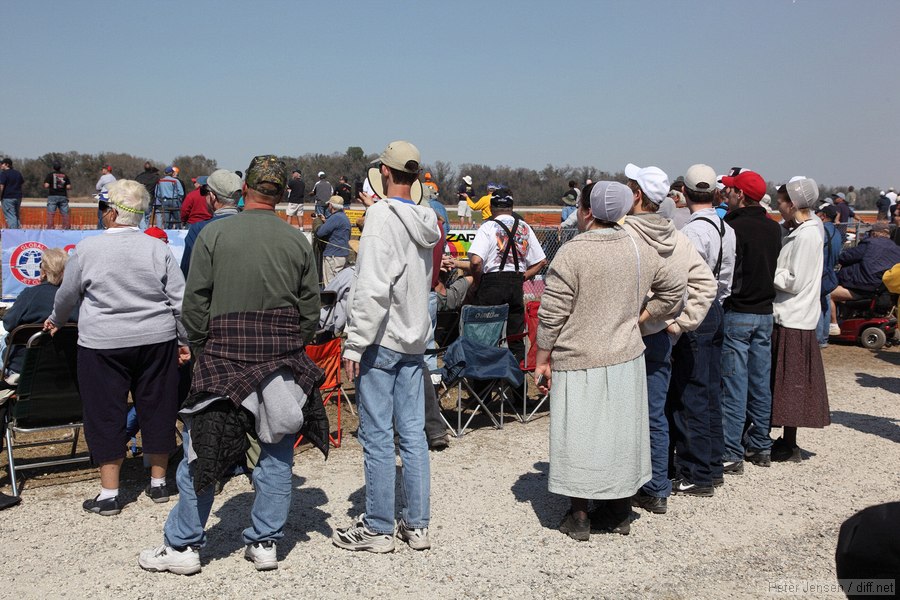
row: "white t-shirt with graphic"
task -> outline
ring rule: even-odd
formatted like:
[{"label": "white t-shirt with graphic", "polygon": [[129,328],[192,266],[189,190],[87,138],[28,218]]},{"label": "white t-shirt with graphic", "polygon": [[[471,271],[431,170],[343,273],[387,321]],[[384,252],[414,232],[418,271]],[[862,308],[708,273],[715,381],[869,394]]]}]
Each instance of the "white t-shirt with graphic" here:
[{"label": "white t-shirt with graphic", "polygon": [[[503,228],[494,221],[485,221],[478,230],[474,239],[468,250],[469,255],[475,254],[483,259],[483,273],[499,272],[503,249],[506,247],[508,237]],[[519,258],[519,272],[524,272],[529,267],[545,259],[545,254],[532,229],[528,224],[520,220],[516,230],[513,234],[515,239],[515,245]],[[512,249],[510,249],[503,272],[514,272],[516,268]],[[515,218],[509,214],[495,217],[511,230]]]}]

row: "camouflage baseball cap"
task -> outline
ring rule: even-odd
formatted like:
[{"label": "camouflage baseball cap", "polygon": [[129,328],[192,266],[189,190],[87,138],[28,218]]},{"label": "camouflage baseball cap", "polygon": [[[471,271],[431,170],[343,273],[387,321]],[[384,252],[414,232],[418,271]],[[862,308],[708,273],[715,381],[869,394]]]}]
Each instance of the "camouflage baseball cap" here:
[{"label": "camouflage baseball cap", "polygon": [[247,187],[267,196],[280,196],[284,191],[287,179],[287,171],[285,163],[273,155],[261,155],[253,158],[247,170],[245,179]]}]

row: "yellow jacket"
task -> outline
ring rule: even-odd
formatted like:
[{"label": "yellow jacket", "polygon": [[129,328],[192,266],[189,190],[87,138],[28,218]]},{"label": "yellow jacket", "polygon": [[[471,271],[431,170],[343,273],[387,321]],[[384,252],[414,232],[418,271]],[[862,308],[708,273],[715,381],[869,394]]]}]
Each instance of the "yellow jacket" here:
[{"label": "yellow jacket", "polygon": [[490,193],[483,196],[476,201],[473,201],[470,197],[466,202],[473,211],[480,210],[482,214],[482,220],[487,220],[491,218],[492,214],[490,206],[490,202],[492,195]]}]

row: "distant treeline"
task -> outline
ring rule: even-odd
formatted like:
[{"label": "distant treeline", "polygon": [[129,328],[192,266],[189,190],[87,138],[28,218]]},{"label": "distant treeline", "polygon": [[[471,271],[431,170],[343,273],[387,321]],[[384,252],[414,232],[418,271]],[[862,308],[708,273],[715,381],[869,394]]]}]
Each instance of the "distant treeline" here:
[{"label": "distant treeline", "polygon": [[[455,168],[450,162],[437,161],[423,165],[422,176],[429,171],[440,188],[440,198],[446,204],[457,202],[456,191],[462,176],[471,175],[477,195],[484,194],[488,182],[509,186],[519,206],[561,204],[561,198],[568,187],[568,181],[573,180],[581,187],[587,179],[625,181],[624,172],[611,173],[591,166],[576,167],[548,165],[541,170],[464,163]],[[149,160],[162,173],[166,165],[174,165],[180,168],[179,177],[190,187],[190,179],[202,175],[207,175],[219,167],[216,160],[201,155],[176,157],[166,162],[120,153],[87,154],[71,151],[64,153],[49,153],[37,158],[13,158],[15,168],[24,175],[26,197],[41,197],[47,195],[42,185],[54,162],[60,163],[72,182],[73,189],[70,195],[74,197],[94,194],[96,182],[104,165],[111,165],[116,178],[133,178],[143,171],[144,162]],[[365,154],[361,147],[351,146],[343,153],[282,156],[289,170],[300,169],[309,191],[318,171],[324,171],[329,181],[334,185],[342,174],[346,176],[351,185],[364,178],[370,161],[376,159],[378,154]],[[857,186],[857,209],[874,209],[880,188]],[[820,185],[820,197],[847,190],[846,186],[829,187]],[[224,165],[230,170],[244,170],[247,165]],[[775,198],[774,182],[769,182],[769,193]],[[669,174],[671,180],[681,174]]]}]

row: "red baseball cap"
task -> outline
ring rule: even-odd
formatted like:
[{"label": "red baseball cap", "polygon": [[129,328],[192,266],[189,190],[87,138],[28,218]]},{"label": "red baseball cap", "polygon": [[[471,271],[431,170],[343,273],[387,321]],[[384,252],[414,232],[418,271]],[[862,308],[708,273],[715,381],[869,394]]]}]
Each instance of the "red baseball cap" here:
[{"label": "red baseball cap", "polygon": [[735,176],[726,176],[721,179],[722,184],[728,187],[732,187],[743,191],[746,196],[755,201],[760,201],[765,194],[767,186],[764,180],[758,173],[751,171],[744,171]]},{"label": "red baseball cap", "polygon": [[150,236],[158,239],[166,243],[169,243],[168,237],[165,231],[157,227],[150,227],[145,230],[144,233]]}]

